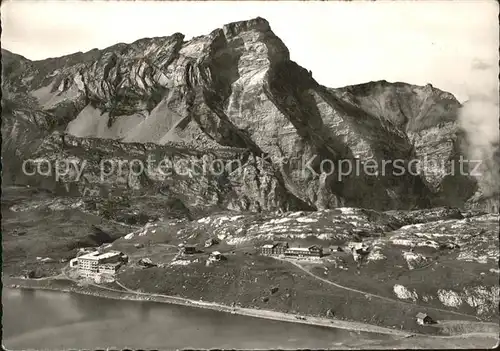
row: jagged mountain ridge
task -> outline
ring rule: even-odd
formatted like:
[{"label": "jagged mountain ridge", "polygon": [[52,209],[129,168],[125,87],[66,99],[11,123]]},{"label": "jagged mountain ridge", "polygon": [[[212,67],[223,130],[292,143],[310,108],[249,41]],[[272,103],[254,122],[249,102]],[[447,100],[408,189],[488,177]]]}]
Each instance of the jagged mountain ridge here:
[{"label": "jagged mountain ridge", "polygon": [[[473,178],[448,175],[427,165],[423,175],[387,176],[349,175],[339,181],[335,174],[328,176],[302,172],[303,162],[315,157],[311,167],[319,173],[320,160],[389,160],[433,159],[449,163],[460,155],[461,133],[456,122],[456,111],[461,105],[452,95],[430,86],[420,87],[402,83],[375,82],[337,89],[326,88],[315,81],[310,72],[293,62],[285,45],[271,30],[269,23],[260,17],[252,20],[232,23],[203,36],[186,41],[180,32],[167,37],[142,39],[130,44],[118,44],[108,48],[39,61],[31,61],[2,49],[3,75],[3,119],[2,130],[4,159],[12,164],[7,179],[15,183],[28,181],[16,170],[19,166],[14,159],[29,154],[55,159],[61,148],[74,156],[75,149],[57,143],[57,137],[47,136],[58,129],[79,138],[104,138],[130,143],[151,143],[199,149],[237,148],[247,150],[266,165],[253,173],[252,186],[240,186],[249,179],[229,180],[233,189],[240,189],[239,195],[247,198],[243,207],[231,205],[232,209],[272,210],[289,208],[318,209],[347,205],[379,209],[426,207],[437,205],[461,206],[475,193],[476,183]],[[82,196],[89,187],[101,185],[87,179],[75,187]],[[226,204],[225,195],[219,192],[216,203]],[[146,192],[150,182],[139,180],[140,188]],[[197,202],[214,202],[206,198]]]}]

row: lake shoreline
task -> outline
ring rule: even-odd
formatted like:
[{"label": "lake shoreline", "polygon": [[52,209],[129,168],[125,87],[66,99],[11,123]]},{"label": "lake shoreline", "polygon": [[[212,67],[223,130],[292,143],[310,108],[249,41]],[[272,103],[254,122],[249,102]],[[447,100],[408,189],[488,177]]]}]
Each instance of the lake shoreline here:
[{"label": "lake shoreline", "polygon": [[430,335],[390,329],[361,323],[307,316],[305,320],[298,320],[296,315],[273,311],[243,308],[238,307],[234,308],[224,305],[186,299],[179,297],[122,290],[91,284],[84,286],[76,286],[74,281],[66,279],[31,279],[3,277],[3,286],[7,288],[31,290],[43,290],[86,295],[102,298],[126,301],[139,301],[163,303],[201,308],[244,316],[292,323],[367,333],[392,336],[392,341],[387,340],[386,342],[373,340],[364,346],[374,349],[387,348],[389,344],[391,348],[412,348],[419,347],[435,349],[440,348],[460,348],[467,349],[480,345],[485,348],[491,348],[498,344],[498,332],[476,332],[453,335]]},{"label": "lake shoreline", "polygon": [[[318,317],[307,316],[305,320],[297,319],[297,315],[287,313],[268,310],[263,310],[229,306],[210,302],[197,301],[179,297],[114,289],[107,287],[93,284],[86,286],[74,286],[73,280],[51,279],[34,279],[14,278],[10,277],[3,279],[4,287],[19,289],[46,290],[87,295],[103,298],[122,300],[155,302],[172,304],[207,309],[250,317],[324,327],[360,332],[383,334],[402,337],[407,337],[419,334],[399,330],[394,330],[387,328],[356,322],[351,322],[333,319],[329,319]],[[64,287],[49,283],[55,281],[64,281],[73,283],[73,286]]]}]

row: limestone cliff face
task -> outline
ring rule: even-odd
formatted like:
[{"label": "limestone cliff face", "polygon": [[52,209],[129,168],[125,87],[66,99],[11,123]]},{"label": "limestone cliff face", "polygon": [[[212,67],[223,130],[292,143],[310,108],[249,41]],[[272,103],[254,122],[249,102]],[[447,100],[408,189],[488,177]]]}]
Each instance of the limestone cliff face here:
[{"label": "limestone cliff face", "polygon": [[156,206],[168,208],[173,203],[187,209],[186,213],[190,219],[203,214],[227,210],[259,212],[263,210],[281,210],[281,211],[312,208],[288,192],[278,178],[273,175],[272,166],[268,161],[250,155],[244,149],[228,148],[206,149],[184,148],[169,146],[161,146],[150,143],[122,143],[111,139],[66,137],[62,140],[57,132],[47,137],[30,156],[31,161],[26,167],[28,173],[35,172],[35,166],[44,177],[16,174],[16,183],[47,189],[59,195],[83,196],[98,203],[107,198],[125,198],[144,207],[141,211],[145,214]]},{"label": "limestone cliff face", "polygon": [[[4,158],[13,159],[12,154],[43,153],[39,146],[42,139],[57,130],[81,139],[78,143],[87,143],[86,138],[112,139],[118,142],[123,153],[130,154],[136,143],[147,143],[149,153],[167,147],[203,150],[234,149],[247,150],[244,157],[248,175],[239,187],[238,200],[231,200],[218,190],[198,201],[223,203],[226,209],[274,210],[297,206],[310,209],[332,208],[345,205],[381,209],[427,207],[435,204],[461,206],[475,191],[475,181],[466,177],[447,176],[441,167],[431,165],[421,174],[394,175],[390,166],[382,173],[368,175],[361,171],[339,176],[339,166],[331,173],[327,161],[349,160],[352,164],[372,160],[380,166],[383,160],[402,159],[405,167],[412,158],[445,162],[444,170],[459,154],[460,133],[455,121],[459,104],[452,95],[430,87],[417,87],[402,83],[378,82],[338,89],[328,89],[318,84],[308,71],[291,61],[286,46],[272,31],[268,22],[261,18],[228,24],[208,34],[185,41],[182,34],[177,33],[167,37],[141,39],[131,44],[118,44],[108,48],[39,61],[31,61],[3,50],[3,118]],[[17,163],[8,176],[14,182],[21,182]],[[254,167],[251,160],[261,160],[264,166]],[[119,186],[112,182],[107,187]]]},{"label": "limestone cliff face", "polygon": [[418,165],[422,178],[429,189],[435,196],[434,201],[436,205],[447,205],[462,204],[473,195],[476,188],[475,180],[470,176],[473,166],[466,163],[461,164],[460,160],[461,156],[466,159],[463,152],[466,141],[464,133],[457,122],[458,111],[461,106],[452,94],[440,90],[429,84],[425,86],[416,86],[403,83],[389,83],[385,81],[381,81],[335,89],[329,89],[338,97],[380,119],[381,123],[399,131],[405,135],[409,145],[411,157],[419,161]]}]

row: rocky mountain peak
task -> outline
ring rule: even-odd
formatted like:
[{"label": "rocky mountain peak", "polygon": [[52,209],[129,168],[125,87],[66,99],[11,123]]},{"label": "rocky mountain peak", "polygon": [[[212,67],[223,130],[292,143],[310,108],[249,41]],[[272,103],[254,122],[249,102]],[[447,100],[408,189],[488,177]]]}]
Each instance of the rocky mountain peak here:
[{"label": "rocky mountain peak", "polygon": [[[4,145],[18,156],[27,150],[34,151],[41,141],[33,142],[58,130],[78,138],[112,139],[116,142],[165,146],[174,145],[184,148],[213,150],[223,148],[246,150],[256,159],[265,160],[265,166],[255,167],[246,155],[241,169],[254,169],[243,178],[226,175],[225,182],[232,185],[224,190],[243,196],[242,206],[224,200],[229,194],[207,191],[207,203],[213,204],[214,196],[220,198],[216,202],[235,209],[257,208],[267,210],[290,207],[329,208],[344,205],[382,209],[422,207],[434,205],[463,206],[476,190],[476,180],[470,177],[446,174],[451,162],[459,158],[463,139],[457,120],[457,111],[461,105],[453,96],[430,85],[419,86],[398,82],[379,81],[334,89],[321,86],[312,77],[310,71],[291,61],[287,47],[272,31],[268,21],[259,18],[231,23],[204,35],[187,40],[179,33],[163,37],[141,39],[129,44],[119,43],[108,48],[32,62],[14,54],[3,57],[3,105],[9,107],[2,126]],[[423,164],[420,172],[401,176],[354,174],[339,175],[340,169],[325,172],[324,163],[342,160],[373,160],[379,163],[386,159],[417,160]],[[45,147],[40,153],[47,153],[50,148]]]},{"label": "rocky mountain peak", "polygon": [[243,32],[250,31],[254,31],[267,32],[271,30],[269,23],[266,19],[260,17],[256,17],[256,18],[248,20],[235,22],[230,23],[223,26],[223,30],[226,37],[230,37],[238,35]]}]

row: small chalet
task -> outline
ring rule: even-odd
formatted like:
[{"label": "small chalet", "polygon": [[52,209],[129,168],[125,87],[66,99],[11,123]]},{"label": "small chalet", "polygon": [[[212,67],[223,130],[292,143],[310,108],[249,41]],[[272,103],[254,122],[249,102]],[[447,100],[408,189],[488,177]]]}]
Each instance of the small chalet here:
[{"label": "small chalet", "polygon": [[210,254],[210,259],[216,261],[218,261],[222,259],[222,255],[219,251],[215,251]]},{"label": "small chalet", "polygon": [[139,265],[146,268],[157,266],[150,260],[152,259],[146,258],[141,258],[138,262]]},{"label": "small chalet", "polygon": [[210,238],[206,240],[204,246],[207,248],[212,246],[215,245],[219,244],[219,241],[217,239],[213,238]]},{"label": "small chalet", "polygon": [[35,278],[35,271],[33,270],[24,270],[23,273],[23,277],[27,279],[30,279]]},{"label": "small chalet", "polygon": [[416,315],[417,323],[420,325],[425,325],[434,324],[435,322],[432,318],[425,313],[424,313],[421,312]]},{"label": "small chalet", "polygon": [[198,251],[197,250],[195,245],[185,245],[183,248],[183,253],[186,254],[194,254]]},{"label": "small chalet", "polygon": [[342,252],[344,251],[342,247],[341,246],[333,245],[331,246],[330,247],[330,252]]}]

